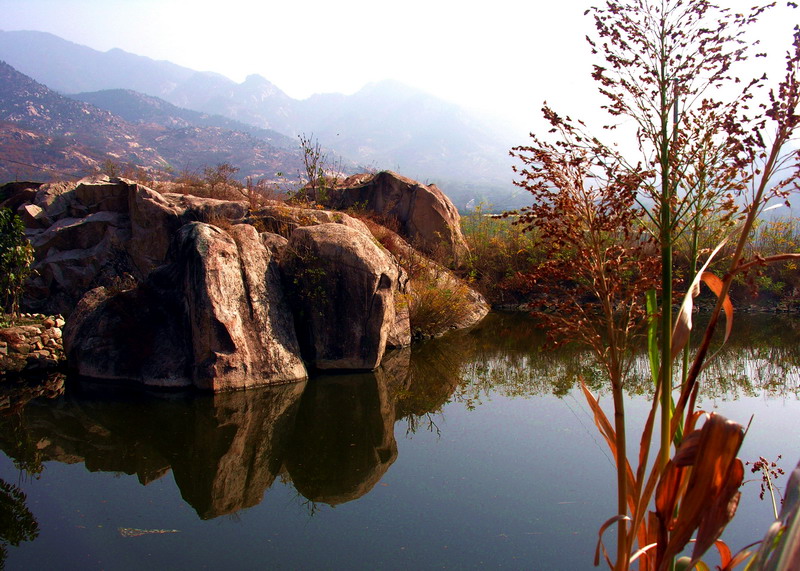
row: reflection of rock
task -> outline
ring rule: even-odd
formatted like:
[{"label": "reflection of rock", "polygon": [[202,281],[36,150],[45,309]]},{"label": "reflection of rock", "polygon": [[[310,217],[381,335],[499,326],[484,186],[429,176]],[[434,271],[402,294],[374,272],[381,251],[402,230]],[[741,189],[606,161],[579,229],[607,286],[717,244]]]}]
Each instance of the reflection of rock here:
[{"label": "reflection of rock", "polygon": [[283,464],[288,439],[294,426],[294,413],[306,383],[292,383],[267,390],[223,393],[200,402],[191,432],[186,432],[194,437],[189,444],[189,453],[176,456],[172,462],[173,473],[184,499],[193,506],[202,519],[207,519],[257,505],[261,502],[265,491],[272,485]]},{"label": "reflection of rock", "polygon": [[[258,504],[282,466],[287,440],[294,425],[294,413],[306,383],[301,382],[272,387],[212,395],[160,395],[156,397],[133,391],[120,400],[118,391],[107,396],[94,392],[78,397],[63,397],[57,401],[33,401],[17,416],[0,417],[0,445],[5,453],[25,465],[51,460],[69,463],[83,462],[89,471],[109,471],[136,474],[143,485],[165,474],[170,468],[185,500],[206,520]],[[25,435],[29,445],[19,444],[19,434]]]},{"label": "reflection of rock", "polygon": [[317,377],[309,385],[298,409],[296,428],[291,440],[286,462],[287,468],[297,490],[309,500],[335,505],[359,498],[372,489],[396,458],[397,448],[393,429],[394,421],[393,404],[389,398],[386,386],[372,372],[359,375]]}]

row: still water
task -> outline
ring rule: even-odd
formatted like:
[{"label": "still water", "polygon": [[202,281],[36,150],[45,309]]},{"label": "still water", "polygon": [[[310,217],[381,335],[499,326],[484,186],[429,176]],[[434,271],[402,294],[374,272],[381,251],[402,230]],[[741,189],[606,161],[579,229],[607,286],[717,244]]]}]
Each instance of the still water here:
[{"label": "still water", "polygon": [[[57,398],[12,399],[0,419],[0,532],[6,569],[382,569],[433,568],[591,569],[598,527],[615,512],[614,466],[575,382],[580,373],[602,394],[601,377],[587,356],[577,351],[541,352],[542,336],[530,319],[520,315],[492,314],[479,327],[391,354],[376,373],[317,377],[307,382],[268,389],[218,395],[105,391],[71,382]],[[741,454],[742,460],[783,457],[780,463],[788,472],[800,458],[800,319],[755,316],[740,320],[726,352],[709,368],[702,406],[745,424],[754,417]],[[745,483],[739,514],[723,536],[735,550],[761,537],[772,519],[770,502],[758,500],[759,482]],[[635,371],[627,407],[635,430],[649,408],[649,382]]]}]

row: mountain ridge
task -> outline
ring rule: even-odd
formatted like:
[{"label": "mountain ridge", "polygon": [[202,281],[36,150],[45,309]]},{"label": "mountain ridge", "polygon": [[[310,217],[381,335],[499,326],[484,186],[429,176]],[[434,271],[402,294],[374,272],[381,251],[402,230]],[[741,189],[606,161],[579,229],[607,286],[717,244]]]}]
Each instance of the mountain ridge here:
[{"label": "mountain ridge", "polygon": [[[44,32],[0,32],[0,57],[15,67],[21,61],[21,71],[55,90],[79,98],[87,98],[86,93],[116,89],[131,90],[162,99],[173,105],[211,116],[220,115],[258,129],[275,131],[292,140],[301,134],[312,135],[335,154],[372,169],[391,169],[415,179],[437,183],[462,206],[470,199],[482,200],[509,206],[508,200],[514,193],[509,149],[513,144],[513,136],[499,133],[500,129],[457,106],[414,88],[389,80],[368,84],[352,95],[318,93],[302,100],[293,99],[264,77],[252,73],[241,84],[214,72],[192,70],[163,60],[158,61],[116,49],[100,52]],[[253,136],[264,137],[264,131],[248,131]],[[45,54],[50,54],[50,64],[44,65]]]},{"label": "mountain ridge", "polygon": [[[244,132],[236,131],[212,124],[198,125],[188,121],[181,123],[166,115],[162,122],[128,121],[111,112],[83,101],[66,97],[16,70],[5,62],[0,61],[0,158],[19,167],[27,165],[34,173],[38,165],[44,173],[51,171],[86,175],[101,168],[103,162],[108,160],[152,171],[199,172],[203,167],[221,163],[235,164],[241,177],[273,179],[277,171],[299,171],[302,165],[299,150],[277,146]],[[20,169],[0,166],[0,177],[18,178]],[[147,101],[151,109],[156,98],[141,99]],[[35,149],[34,141],[41,142],[41,149]],[[20,140],[28,143],[20,146]]]}]

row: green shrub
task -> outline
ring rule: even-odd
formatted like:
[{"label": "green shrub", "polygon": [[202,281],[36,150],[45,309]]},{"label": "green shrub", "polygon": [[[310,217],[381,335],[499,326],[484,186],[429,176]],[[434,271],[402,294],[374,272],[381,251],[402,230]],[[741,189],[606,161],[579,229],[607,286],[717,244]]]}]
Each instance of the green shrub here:
[{"label": "green shrub", "polygon": [[506,218],[485,214],[485,207],[481,204],[469,215],[462,217],[462,231],[470,250],[464,265],[465,278],[493,304],[523,302],[529,294],[525,280],[520,280],[520,274],[525,274],[542,261],[542,249],[539,244],[535,232],[523,232],[520,226],[514,224],[512,218]]},{"label": "green shrub", "polygon": [[25,281],[32,273],[30,266],[34,259],[33,249],[25,236],[25,228],[21,219],[12,213],[10,209],[2,208],[0,212],[0,293],[2,297],[3,309],[11,314],[12,321],[19,317],[19,302]]}]

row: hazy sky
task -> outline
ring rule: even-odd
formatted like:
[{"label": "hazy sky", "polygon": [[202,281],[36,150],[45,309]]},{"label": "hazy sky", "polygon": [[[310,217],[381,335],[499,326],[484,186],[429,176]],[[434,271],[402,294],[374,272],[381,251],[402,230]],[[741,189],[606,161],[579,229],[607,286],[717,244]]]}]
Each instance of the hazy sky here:
[{"label": "hazy sky", "polygon": [[[583,37],[591,30],[591,20],[582,13],[597,0],[496,0],[473,3],[450,0],[267,0],[224,0],[213,2],[177,0],[0,0],[0,30],[41,30],[102,51],[116,47],[140,55],[166,60],[198,70],[216,71],[238,82],[253,72],[264,76],[292,97],[303,98],[318,92],[353,93],[369,82],[392,78],[467,107],[493,112],[514,121],[519,130],[526,131],[545,99],[565,113],[579,116],[594,92],[588,48]],[[771,18],[758,29],[759,37],[786,49],[792,22],[800,19],[800,11],[785,11]],[[752,0],[721,0],[721,4],[733,7],[749,6]]]}]

